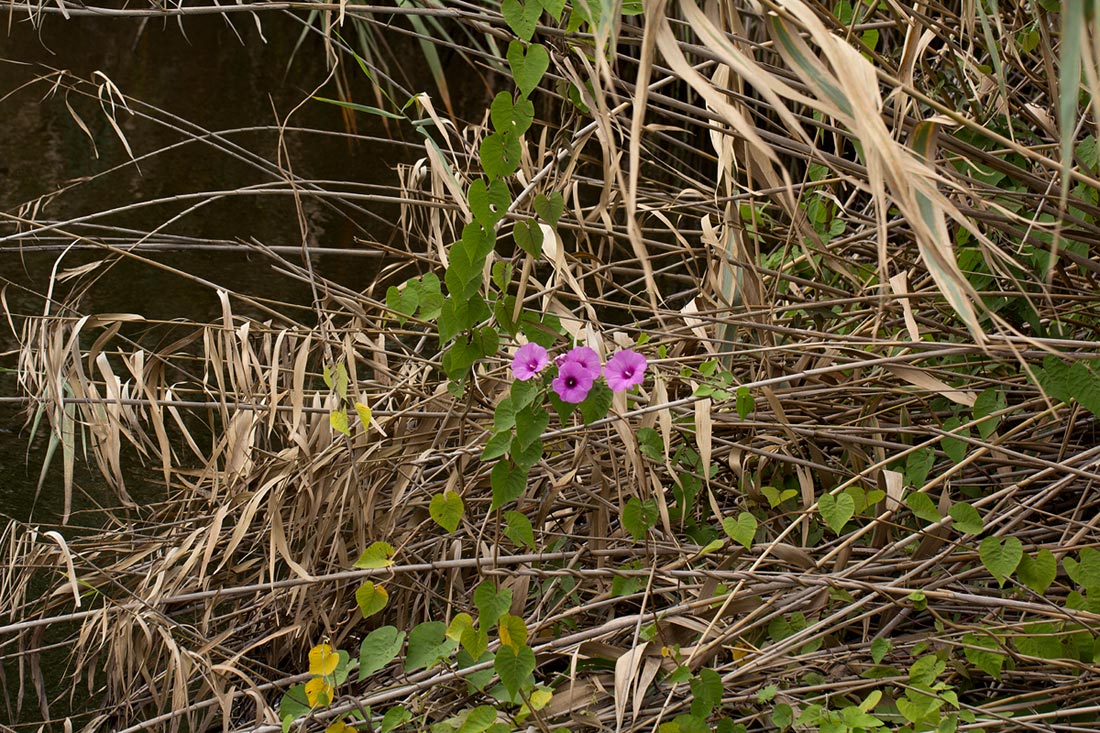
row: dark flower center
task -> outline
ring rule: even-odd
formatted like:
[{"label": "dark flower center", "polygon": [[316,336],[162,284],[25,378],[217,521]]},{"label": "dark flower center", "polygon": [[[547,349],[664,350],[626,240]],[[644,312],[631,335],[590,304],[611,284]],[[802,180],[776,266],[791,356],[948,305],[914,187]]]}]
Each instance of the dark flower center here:
[{"label": "dark flower center", "polygon": [[622,373],[624,378],[629,379],[631,378],[633,374],[633,370],[629,368],[625,369],[624,369]]},{"label": "dark flower center", "polygon": [[574,377],[570,376],[565,379],[566,387],[571,389],[577,386],[578,380]]}]

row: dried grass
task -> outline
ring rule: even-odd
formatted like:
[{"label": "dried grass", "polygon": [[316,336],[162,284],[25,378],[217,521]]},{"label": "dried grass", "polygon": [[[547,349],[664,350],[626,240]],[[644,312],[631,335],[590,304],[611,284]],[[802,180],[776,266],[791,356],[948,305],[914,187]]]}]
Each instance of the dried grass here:
[{"label": "dried grass", "polygon": [[[1056,248],[1044,231],[1095,242],[1099,207],[1069,190],[1069,210],[1058,206],[1057,136],[1048,124],[1056,97],[1030,69],[1056,63],[1057,28],[1019,8],[1001,8],[1002,39],[1034,22],[1042,25],[1040,45],[999,49],[1000,78],[979,70],[994,50],[953,7],[883,5],[855,28],[800,0],[750,7],[686,0],[674,9],[649,1],[645,24],[622,23],[616,52],[592,64],[549,31],[557,76],[580,86],[596,119],[567,138],[529,140],[513,217],[530,215],[534,193],[561,191],[567,208],[545,262],[523,270],[525,302],[560,316],[569,335],[606,353],[648,335],[666,351],[638,401],[616,403],[613,417],[582,430],[553,424],[519,509],[533,519],[542,554],[522,554],[503,536],[480,455],[495,404],[510,385],[505,358],[480,363],[465,398],[446,391],[429,328],[414,320],[400,328],[382,303],[384,286],[440,267],[467,214],[460,192],[473,176],[480,127],[440,120],[422,158],[391,191],[367,193],[283,177],[265,192],[323,199],[351,211],[379,198],[402,203],[402,244],[358,243],[390,262],[367,292],[350,292],[284,251],[255,244],[246,248],[319,294],[312,314],[216,287],[222,317],[211,323],[143,323],[139,314],[85,314],[81,298],[117,257],[141,257],[157,231],[136,236],[83,220],[44,221],[34,203],[13,217],[3,247],[39,246],[50,237],[103,250],[93,266],[53,272],[40,314],[6,311],[19,336],[18,381],[34,422],[58,444],[68,496],[75,462],[86,454],[118,493],[120,507],[103,531],[65,536],[10,522],[0,539],[0,643],[18,670],[17,706],[35,686],[45,719],[65,717],[66,695],[41,688],[44,629],[62,629],[72,685],[90,689],[99,709],[73,719],[86,730],[279,730],[274,703],[305,667],[306,650],[323,637],[350,649],[365,632],[352,594],[364,577],[384,577],[391,596],[384,620],[401,628],[471,610],[471,590],[486,576],[510,587],[534,637],[541,671],[558,670],[558,689],[543,719],[573,729],[653,730],[691,705],[685,690],[651,685],[676,646],[693,670],[708,664],[722,674],[726,704],[750,727],[767,728],[769,708],[755,698],[764,685],[782,683],[781,700],[803,705],[871,690],[869,644],[880,636],[893,638],[892,664],[903,670],[922,643],[961,650],[965,633],[981,626],[1011,635],[1032,622],[1069,620],[1095,630],[1100,617],[1065,607],[1072,586],[1063,575],[1045,596],[997,593],[973,552],[945,524],[915,528],[901,506],[899,461],[924,446],[937,449],[937,470],[920,489],[945,506],[967,486],[991,533],[1063,556],[1097,544],[1095,416],[1042,394],[1027,376],[1050,353],[1095,359],[1096,265],[1089,257],[1067,252],[1046,278],[1021,276],[1025,247]],[[1043,662],[1004,648],[1014,661],[998,682],[951,673],[985,729],[1043,729],[1089,711],[1096,670],[1073,661]],[[797,508],[766,512],[761,543],[704,555],[670,514],[678,445],[699,452],[701,522],[763,506],[762,486],[798,485]],[[468,702],[460,671],[437,669],[351,686],[319,722],[351,709],[412,700],[427,725]],[[942,420],[992,385],[1008,395],[1002,426],[955,464],[941,454]],[[851,486],[888,492],[873,519],[832,540],[812,529],[817,500]],[[337,399],[320,379],[324,365],[346,364],[353,398],[371,406],[376,424],[345,439],[328,424]],[[730,401],[694,397],[700,364],[715,358],[757,397],[755,412],[741,418]],[[618,523],[621,504],[632,497],[657,499],[662,517],[648,543],[635,543]],[[169,490],[162,504],[135,506],[123,465],[137,461],[156,471]],[[428,519],[428,501],[444,488],[463,495],[467,519],[451,536]],[[348,571],[361,549],[376,539],[394,544],[398,563],[383,571]],[[962,229],[990,270],[982,293],[955,257]],[[832,202],[845,231],[826,237],[806,215],[809,200]],[[970,176],[993,169],[1017,180],[1019,208],[1006,207],[1001,190]],[[769,642],[768,624],[798,612],[809,621],[797,634]],[[637,445],[638,427],[657,428],[666,450],[656,459]],[[959,88],[925,89],[951,69],[975,95],[964,105]],[[1002,117],[1034,121],[1029,137],[998,132]],[[42,81],[94,96],[97,89],[60,73]],[[479,32],[500,23],[447,13],[461,27]],[[641,581],[631,596],[610,593],[615,577]],[[856,34],[874,27],[886,52],[871,51]],[[344,3],[317,8],[359,18],[370,11]],[[547,97],[545,118],[571,114],[569,105]],[[1073,181],[1095,186],[1090,168],[1074,166]],[[917,614],[906,598],[920,590],[929,612]],[[990,310],[1009,297],[1025,315]],[[653,624],[655,642],[640,641],[639,629]],[[1029,322],[1063,326],[1060,338]],[[110,100],[142,109],[112,88]]]}]

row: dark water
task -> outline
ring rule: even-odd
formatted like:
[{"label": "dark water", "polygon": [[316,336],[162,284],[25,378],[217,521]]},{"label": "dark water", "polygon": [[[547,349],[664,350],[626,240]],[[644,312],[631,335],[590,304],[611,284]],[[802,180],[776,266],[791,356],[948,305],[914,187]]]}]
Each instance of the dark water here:
[{"label": "dark water", "polygon": [[[379,268],[380,257],[322,253],[333,248],[370,254],[372,241],[387,243],[396,238],[397,204],[347,199],[340,193],[393,193],[377,187],[397,185],[396,167],[422,157],[422,138],[409,126],[358,113],[350,121],[340,108],[308,99],[339,96],[322,39],[292,15],[262,14],[262,32],[251,15],[191,16],[182,21],[45,16],[38,28],[13,11],[11,24],[0,30],[0,257],[0,283],[19,330],[26,315],[41,314],[50,273],[92,262],[100,254],[78,248],[61,256],[61,250],[81,237],[131,243],[146,232],[153,243],[202,243],[212,247],[199,251],[142,250],[144,256],[243,294],[308,306],[313,297],[308,285],[278,273],[267,258],[247,251],[240,242],[257,242],[276,248],[313,247],[312,265],[321,274],[358,291],[365,288]],[[131,312],[153,319],[213,320],[221,316],[215,291],[178,274],[140,262],[123,261],[109,268],[81,300],[81,312]],[[32,441],[15,404],[0,402],[0,516],[49,523],[57,521],[61,495],[60,463],[57,459],[36,502],[34,494],[46,442],[44,428]],[[416,44],[394,33],[387,38],[397,81],[410,92],[436,90]],[[12,373],[17,339],[0,323],[0,398],[19,394]],[[303,181],[300,207],[286,194],[233,193],[189,211],[212,192],[231,192],[250,187],[282,187],[288,168]],[[338,69],[354,102],[377,105],[371,85],[348,57]],[[92,469],[79,472],[78,510],[111,500]],[[34,208],[36,219],[60,222],[57,230],[16,237],[16,220]],[[111,126],[108,81],[131,99],[130,112],[114,107],[118,131]],[[311,311],[286,308],[292,319],[309,323]],[[308,195],[311,182],[334,195],[321,198]],[[282,249],[287,260],[302,263],[298,250]],[[282,121],[290,128],[282,138],[274,127]],[[218,136],[195,143],[204,131]],[[180,200],[143,205],[170,196]]]}]

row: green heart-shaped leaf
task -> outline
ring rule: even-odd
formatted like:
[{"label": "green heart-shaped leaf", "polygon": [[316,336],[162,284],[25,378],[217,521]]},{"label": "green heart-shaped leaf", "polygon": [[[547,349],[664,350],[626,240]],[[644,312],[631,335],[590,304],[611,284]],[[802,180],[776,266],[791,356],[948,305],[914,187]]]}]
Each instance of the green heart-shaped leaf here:
[{"label": "green heart-shaped leaf", "polygon": [[518,137],[512,133],[502,133],[498,132],[483,139],[480,145],[479,152],[480,161],[483,169],[490,178],[502,178],[510,175],[518,169],[522,150]]},{"label": "green heart-shaped leaf", "polygon": [[835,497],[830,494],[825,494],[819,499],[818,508],[822,517],[835,534],[839,535],[844,526],[854,513],[855,507],[855,501],[849,494],[843,493]]},{"label": "green heart-shaped leaf", "polygon": [[354,563],[354,567],[364,569],[371,569],[387,567],[393,565],[392,557],[395,551],[391,544],[381,541],[376,541],[371,544],[361,555],[358,560]]},{"label": "green heart-shaped leaf", "polygon": [[534,218],[529,220],[517,222],[513,230],[513,237],[517,245],[525,252],[536,258],[540,258],[542,254],[543,234],[542,229]]},{"label": "green heart-shaped leaf", "polygon": [[1023,584],[1038,594],[1043,595],[1055,579],[1057,572],[1057,560],[1051,551],[1044,548],[1039,550],[1034,559],[1027,555],[1023,555],[1017,568],[1017,576]]},{"label": "green heart-shaped leaf", "polygon": [[519,497],[525,488],[528,470],[512,465],[507,461],[502,460],[495,465],[490,473],[490,480],[493,496],[491,510],[496,510]]},{"label": "green heart-shaped leaf", "polygon": [[554,18],[555,22],[560,21],[562,12],[566,4],[566,0],[539,0],[542,7]]},{"label": "green heart-shaped leaf", "polygon": [[512,41],[507,52],[507,59],[514,79],[524,97],[529,96],[534,89],[538,86],[549,67],[549,55],[547,51],[542,45],[534,44],[525,50],[523,44],[518,41]]},{"label": "green heart-shaped leaf", "polygon": [[1015,570],[1023,557],[1022,543],[1017,537],[1008,537],[1003,540],[997,537],[990,536],[985,538],[979,546],[979,556],[984,566],[994,577],[1000,586],[1004,586],[1004,582]]},{"label": "green heart-shaped leaf", "polygon": [[939,522],[942,518],[932,500],[926,494],[914,492],[908,495],[905,500],[907,505],[916,517],[928,522]]},{"label": "green heart-shaped leaf", "polygon": [[543,8],[539,0],[529,0],[525,3],[520,0],[503,0],[501,7],[502,16],[512,31],[523,41],[530,41],[533,36],[538,21],[541,16]]},{"label": "green heart-shaped leaf", "polygon": [[539,217],[552,226],[556,226],[564,210],[564,201],[561,192],[554,192],[548,197],[542,194],[537,194],[534,200],[534,208]]},{"label": "green heart-shaped leaf", "polygon": [[474,592],[474,603],[479,612],[478,624],[480,628],[486,629],[496,624],[499,619],[511,608],[513,594],[510,588],[497,589],[496,584],[491,580],[485,580],[478,585]]},{"label": "green heart-shaped leaf", "polygon": [[503,218],[511,201],[510,193],[506,184],[498,178],[487,185],[483,179],[478,179],[472,183],[468,192],[468,202],[476,221],[487,229],[491,229]]},{"label": "green heart-shaped leaf", "polygon": [[392,626],[383,626],[371,632],[362,642],[360,647],[359,668],[359,681],[364,680],[372,674],[380,670],[392,661],[400,651],[405,639],[405,633]]},{"label": "green heart-shaped leaf", "polygon": [[370,581],[365,581],[357,590],[355,595],[357,603],[364,619],[384,609],[388,602],[388,592],[380,585],[376,585]]},{"label": "green heart-shaped leaf", "polygon": [[528,646],[522,646],[517,653],[511,646],[503,646],[497,651],[494,663],[494,667],[503,684],[513,697],[533,672],[536,664],[533,652]]},{"label": "green heart-shaped leaf", "polygon": [[429,514],[434,521],[452,534],[457,528],[463,515],[464,506],[461,497],[456,492],[448,490],[432,497],[429,507]]},{"label": "green heart-shaped leaf", "polygon": [[954,527],[959,531],[964,533],[977,534],[981,533],[984,528],[984,523],[980,515],[976,509],[968,503],[961,502],[952,506],[949,510],[949,514],[954,521]]},{"label": "green heart-shaped leaf", "polygon": [[503,533],[517,545],[524,545],[533,550],[536,548],[533,526],[529,518],[517,511],[509,511],[503,514],[507,525]]},{"label": "green heart-shaped leaf", "polygon": [[490,108],[490,117],[495,130],[499,133],[510,133],[518,137],[531,127],[534,116],[534,103],[526,97],[514,102],[511,93],[502,91],[494,99]]},{"label": "green heart-shaped leaf", "polygon": [[741,545],[747,549],[751,548],[757,528],[757,521],[754,515],[748,512],[741,512],[736,519],[732,517],[723,518],[722,523],[723,529],[729,538]]}]

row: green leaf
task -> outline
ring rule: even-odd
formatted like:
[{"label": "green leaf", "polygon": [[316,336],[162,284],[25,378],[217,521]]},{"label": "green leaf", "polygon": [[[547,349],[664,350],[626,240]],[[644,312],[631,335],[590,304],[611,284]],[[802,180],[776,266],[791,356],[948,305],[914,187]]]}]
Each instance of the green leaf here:
[{"label": "green leaf", "polygon": [[342,408],[330,413],[330,425],[332,429],[345,435],[350,437],[348,418],[345,410]]},{"label": "green leaf", "polygon": [[1042,548],[1037,553],[1034,559],[1027,555],[1023,555],[1017,568],[1017,576],[1021,583],[1041,596],[1043,595],[1053,582],[1057,574],[1057,559],[1049,550]]},{"label": "green leaf", "polygon": [[995,640],[986,635],[978,636],[972,633],[967,633],[963,635],[964,653],[968,661],[983,671],[997,679],[1001,678],[1001,672],[1006,656],[993,650],[1000,649]]},{"label": "green leaf", "polygon": [[742,512],[736,517],[726,517],[722,519],[722,527],[728,537],[747,549],[751,549],[758,524],[755,516],[748,512]]},{"label": "green leaf", "polygon": [[526,473],[542,458],[543,450],[543,442],[537,438],[526,446],[521,445],[518,438],[512,441],[509,454],[512,462],[522,471]]},{"label": "green leaf", "polygon": [[449,657],[458,647],[458,642],[446,637],[446,625],[439,621],[428,621],[420,624],[413,628],[409,634],[405,664],[406,673],[419,669],[428,668],[435,665],[439,660]]},{"label": "green leaf", "polygon": [[549,422],[549,414],[543,407],[532,405],[525,408],[516,414],[516,440],[519,448],[524,449],[540,438],[547,427]]},{"label": "green leaf", "polygon": [[780,703],[775,706],[771,715],[771,722],[781,731],[791,726],[794,720],[792,707],[785,703]]},{"label": "green leaf", "polygon": [[498,132],[483,138],[479,148],[479,157],[483,171],[492,179],[504,178],[515,172],[519,168],[522,150],[519,138],[511,133],[502,133]]},{"label": "green leaf", "polygon": [[387,308],[399,314],[397,318],[399,324],[403,325],[407,320],[406,316],[413,316],[420,304],[420,290],[419,285],[415,280],[411,280],[402,287],[391,286],[387,289],[386,300]]},{"label": "green leaf", "polygon": [[[481,671],[463,674],[463,678],[467,681],[467,688],[471,694],[484,690],[494,677],[494,671],[491,666]],[[492,662],[496,656],[490,652],[484,651],[475,659],[465,648],[459,650],[456,655],[456,664],[459,669],[463,669],[486,662]]]},{"label": "green leaf", "polygon": [[434,273],[427,273],[421,277],[420,308],[420,318],[427,321],[433,321],[438,318],[443,301],[439,279]]},{"label": "green leaf", "polygon": [[504,216],[512,200],[507,184],[499,178],[493,180],[490,184],[486,185],[485,180],[479,178],[471,184],[468,193],[468,202],[476,222],[488,229],[493,228]]},{"label": "green leaf", "polygon": [[388,733],[412,719],[412,713],[403,706],[398,705],[388,710],[383,717],[379,727],[379,733]]},{"label": "green leaf", "polygon": [[908,455],[906,463],[905,474],[907,483],[918,490],[923,487],[935,460],[934,451],[930,448],[926,447],[915,450]]},{"label": "green leaf", "polygon": [[564,210],[564,201],[561,192],[554,192],[548,197],[542,194],[536,194],[534,201],[534,208],[539,217],[552,226],[556,226]]},{"label": "green leaf", "polygon": [[399,630],[393,626],[384,626],[370,632],[362,641],[360,647],[359,668],[358,679],[362,681],[383,668],[395,659],[400,652],[405,640],[405,632]]},{"label": "green leaf", "polygon": [[524,645],[516,652],[511,646],[503,646],[497,651],[494,663],[494,667],[502,683],[513,697],[527,681],[529,675],[533,674],[536,664],[535,656],[529,646]]},{"label": "green leaf", "polygon": [[512,590],[508,588],[503,588],[498,591],[493,580],[485,580],[476,587],[474,594],[474,603],[480,613],[478,623],[480,627],[486,629],[492,627],[510,609],[513,597]]},{"label": "green leaf", "polygon": [[1100,415],[1100,381],[1082,362],[1075,362],[1068,370],[1067,380],[1070,392],[1080,405],[1096,415]]},{"label": "green leaf", "polygon": [[306,694],[304,683],[291,687],[282,697],[279,704],[279,715],[282,722],[282,728],[284,733],[288,732],[292,722],[296,719],[309,714],[311,710]]},{"label": "green leaf", "polygon": [[516,408],[512,397],[504,397],[497,405],[494,411],[493,430],[497,432],[501,432],[510,430],[515,427],[516,421]]},{"label": "green leaf", "polygon": [[562,12],[566,4],[566,0],[539,0],[542,7],[554,18],[555,22],[560,22]]},{"label": "green leaf", "polygon": [[952,506],[949,510],[949,514],[954,521],[954,525],[957,530],[963,533],[978,534],[982,532],[984,528],[983,520],[977,510],[969,504],[964,502],[960,502]]},{"label": "green leaf", "polygon": [[1015,634],[1011,637],[1013,644],[1021,654],[1038,658],[1050,660],[1062,658],[1064,654],[1062,643],[1053,625],[1048,623],[1033,623],[1026,626],[1023,633]]},{"label": "green leaf", "polygon": [[341,107],[390,119],[403,120],[408,120],[406,116],[388,111],[377,107],[317,96],[313,96],[314,100]]},{"label": "green leaf", "polygon": [[449,379],[457,381],[465,377],[469,372],[473,365],[482,355],[478,346],[460,337],[450,345],[444,353],[442,361],[443,368]]},{"label": "green leaf", "polygon": [[540,316],[524,310],[521,319],[521,330],[528,340],[547,348],[551,347],[563,331],[559,317],[549,313]]},{"label": "green leaf", "polygon": [[1003,586],[1006,579],[1013,573],[1020,562],[1023,554],[1021,541],[1015,537],[1007,537],[1003,540],[997,537],[992,536],[984,538],[979,547],[979,556],[986,569],[994,576],[999,586]]},{"label": "green leaf", "polygon": [[818,509],[822,517],[837,536],[854,513],[855,505],[854,499],[848,494],[844,493],[834,496],[826,493],[822,495],[818,502]]},{"label": "green leaf", "polygon": [[466,300],[458,300],[453,297],[449,297],[444,301],[439,318],[439,337],[441,343],[446,343],[465,330],[485,319],[490,315],[489,309],[481,295],[476,295]]},{"label": "green leaf", "polygon": [[388,592],[380,585],[376,585],[371,581],[366,581],[360,585],[356,592],[355,597],[363,618],[367,618],[379,612],[385,608],[388,602]]},{"label": "green leaf", "polygon": [[495,459],[507,453],[512,441],[512,434],[510,430],[506,430],[495,434],[487,442],[480,457],[483,462]]},{"label": "green leaf", "polygon": [[394,547],[388,543],[379,541],[371,544],[361,555],[358,560],[354,563],[354,567],[362,569],[370,569],[388,567],[394,564],[390,558],[394,555]]},{"label": "green leaf", "polygon": [[594,383],[586,398],[577,406],[580,412],[583,421],[586,425],[606,417],[612,401],[613,392],[602,380]]},{"label": "green leaf", "polygon": [[490,472],[490,480],[493,496],[490,510],[494,511],[521,496],[526,486],[528,470],[513,465],[508,461],[502,460],[497,463]]},{"label": "green leaf", "polygon": [[871,646],[870,650],[872,661],[876,664],[880,664],[892,647],[893,643],[891,639],[879,637],[873,640]]},{"label": "green leaf", "polygon": [[930,523],[939,522],[942,518],[931,498],[922,493],[913,492],[908,495],[905,500],[906,504],[916,517]]},{"label": "green leaf", "polygon": [[632,536],[636,540],[642,540],[650,528],[654,526],[659,516],[658,509],[655,501],[650,499],[643,502],[636,497],[631,497],[622,509],[621,518],[622,525]]},{"label": "green leaf", "polygon": [[504,534],[517,545],[526,546],[533,550],[536,549],[532,523],[524,514],[516,511],[507,511],[504,515],[506,526]]},{"label": "green leaf", "polygon": [[796,496],[799,491],[792,489],[788,489],[780,490],[772,486],[763,486],[760,490],[763,495],[768,501],[771,508],[776,508],[784,502]]},{"label": "green leaf", "polygon": [[755,401],[748,387],[742,386],[736,390],[735,406],[740,419],[745,420],[755,409]]},{"label": "green leaf", "polygon": [[664,443],[659,432],[652,428],[645,427],[639,429],[635,433],[639,448],[642,454],[648,458],[655,461],[663,461],[664,455]]},{"label": "green leaf", "polygon": [[543,232],[540,226],[534,218],[522,221],[516,223],[513,229],[513,237],[516,243],[524,252],[537,259],[542,257]]},{"label": "green leaf", "polygon": [[720,675],[712,669],[703,668],[699,670],[698,677],[690,682],[690,689],[693,697],[691,707],[691,714],[706,720],[713,710],[721,704],[724,688]]},{"label": "green leaf", "polygon": [[534,44],[525,49],[523,44],[518,41],[511,41],[507,53],[507,59],[513,77],[523,96],[528,97],[539,84],[549,67],[549,54],[542,45]]},{"label": "green leaf", "polygon": [[984,420],[977,425],[978,432],[982,439],[988,439],[999,425],[1001,420],[1000,416],[984,419],[994,413],[1005,409],[1007,405],[1004,393],[996,388],[989,388],[978,396],[972,409],[974,420]]},{"label": "green leaf", "polygon": [[[941,446],[949,458],[956,464],[961,463],[965,457],[969,446],[965,441],[960,438],[945,436],[941,440]],[[944,421],[943,426],[943,430],[964,437],[969,437],[970,433],[969,428],[960,428],[966,423],[958,417]]]},{"label": "green leaf", "polygon": [[512,94],[503,90],[495,96],[490,108],[490,116],[494,129],[501,133],[509,133],[518,138],[528,130],[533,122],[534,116],[534,105],[531,100],[524,98],[514,102]]},{"label": "green leaf", "polygon": [[512,402],[517,410],[521,410],[534,402],[539,395],[540,387],[537,380],[529,380],[525,381],[517,380],[513,380],[510,390],[510,395]]},{"label": "green leaf", "polygon": [[1071,580],[1086,589],[1100,587],[1100,551],[1087,547],[1081,549],[1078,555],[1078,560],[1069,557],[1063,558],[1063,564]]},{"label": "green leaf", "polygon": [[533,36],[539,19],[542,13],[543,8],[539,0],[529,0],[525,3],[520,0],[503,0],[501,7],[502,16],[512,31],[523,41],[530,41]]},{"label": "green leaf", "polygon": [[477,350],[480,358],[483,358],[495,355],[499,349],[499,335],[495,328],[488,326],[473,330],[473,344]]},{"label": "green leaf", "polygon": [[1036,370],[1036,374],[1040,386],[1047,395],[1057,401],[1068,402],[1074,397],[1070,381],[1070,367],[1059,358],[1048,354],[1044,359],[1042,369]]},{"label": "green leaf", "polygon": [[429,514],[434,521],[451,534],[457,529],[463,515],[464,509],[462,498],[455,491],[448,490],[432,497],[429,506]]}]

